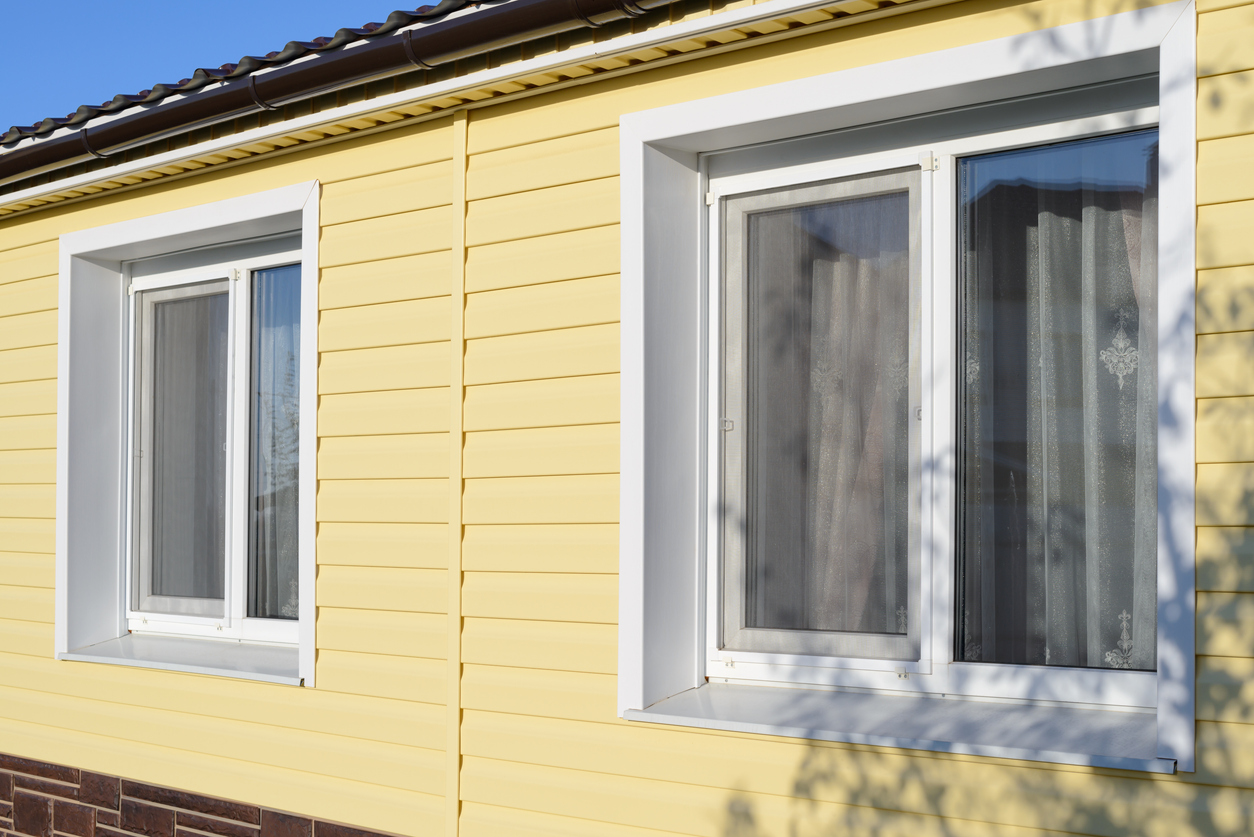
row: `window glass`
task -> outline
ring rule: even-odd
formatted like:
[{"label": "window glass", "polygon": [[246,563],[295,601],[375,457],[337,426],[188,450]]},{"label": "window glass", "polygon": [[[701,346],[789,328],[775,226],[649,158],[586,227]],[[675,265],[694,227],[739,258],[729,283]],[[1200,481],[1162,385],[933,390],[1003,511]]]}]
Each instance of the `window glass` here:
[{"label": "window glass", "polygon": [[300,265],[291,265],[253,273],[251,340],[251,414],[249,513],[249,569],[248,616],[293,619],[298,617],[298,533],[300,284]]},{"label": "window glass", "polygon": [[964,661],[1153,670],[1156,664],[1156,372],[1157,132],[1151,130],[963,159],[959,166],[962,305],[958,574],[956,658]]}]

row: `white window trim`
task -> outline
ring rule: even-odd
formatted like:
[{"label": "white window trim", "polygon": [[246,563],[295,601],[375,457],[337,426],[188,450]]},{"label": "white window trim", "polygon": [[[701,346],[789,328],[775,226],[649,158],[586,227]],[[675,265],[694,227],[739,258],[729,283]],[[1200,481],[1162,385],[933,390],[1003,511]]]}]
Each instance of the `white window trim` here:
[{"label": "white window trim", "polygon": [[[55,651],[56,659],[104,662],[312,686],[314,682],[317,314],[319,182],[312,181],[250,195],[61,235],[58,327]],[[129,323],[128,270],[124,262],[199,248],[240,242],[280,233],[300,233],[301,305],[300,392],[299,554],[298,559],[299,612],[293,645],[290,625],[268,637],[220,636],[211,638],[129,633],[127,620],[129,610],[126,469],[129,367],[132,361],[127,341]]]},{"label": "white window trim", "polygon": [[[1155,770],[1194,770],[1194,272],[1195,14],[1192,2],[1181,1],[1036,32],[624,116],[620,128],[622,191],[622,465],[620,515],[619,715],[623,717],[750,731]],[[813,718],[800,728],[745,715],[746,707],[796,690],[731,685],[722,692],[706,687],[705,607],[706,446],[707,389],[702,370],[709,340],[705,325],[705,188],[699,155],[707,152],[1152,72],[1159,74],[1160,153],[1159,408],[1158,672],[1104,694],[1109,672],[1076,673],[1076,681],[1043,695],[1030,682],[1022,687],[1024,697],[1053,701],[1058,710],[1047,723],[1073,723],[1094,694],[1140,712],[1097,712],[1102,716],[1126,716],[1142,740],[1136,756],[1112,758],[1085,752],[1082,743],[1063,753],[1004,734],[1000,739],[965,742],[926,726],[907,738],[879,735],[872,720],[864,728],[816,727]],[[953,653],[948,629],[933,636],[933,660],[946,664]],[[947,566],[933,566],[934,584],[950,585]],[[925,524],[933,533],[949,533],[949,521],[934,519]],[[947,258],[952,243],[938,240],[935,258]],[[961,699],[949,713],[972,710]]]}]

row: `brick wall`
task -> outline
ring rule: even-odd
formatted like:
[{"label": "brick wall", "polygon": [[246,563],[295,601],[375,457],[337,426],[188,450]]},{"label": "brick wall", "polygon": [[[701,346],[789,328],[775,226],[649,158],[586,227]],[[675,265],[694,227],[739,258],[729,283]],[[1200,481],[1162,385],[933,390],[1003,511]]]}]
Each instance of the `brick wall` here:
[{"label": "brick wall", "polygon": [[0,754],[0,837],[209,837],[385,837],[379,833],[227,800],[213,798],[57,765]]}]

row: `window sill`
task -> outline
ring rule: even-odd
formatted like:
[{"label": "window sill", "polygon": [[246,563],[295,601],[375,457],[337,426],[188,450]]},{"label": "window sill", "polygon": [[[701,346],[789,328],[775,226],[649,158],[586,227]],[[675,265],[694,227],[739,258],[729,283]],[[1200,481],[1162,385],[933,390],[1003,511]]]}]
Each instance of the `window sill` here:
[{"label": "window sill", "polygon": [[125,665],[164,670],[221,676],[301,686],[297,646],[282,646],[168,636],[145,635],[133,633],[59,654],[58,659]]},{"label": "window sill", "polygon": [[1155,757],[1157,728],[1155,714],[1079,708],[1009,704],[980,701],[724,684],[710,684],[674,695],[643,710],[625,710],[625,719],[694,727],[849,743],[1173,774],[1176,761]]}]

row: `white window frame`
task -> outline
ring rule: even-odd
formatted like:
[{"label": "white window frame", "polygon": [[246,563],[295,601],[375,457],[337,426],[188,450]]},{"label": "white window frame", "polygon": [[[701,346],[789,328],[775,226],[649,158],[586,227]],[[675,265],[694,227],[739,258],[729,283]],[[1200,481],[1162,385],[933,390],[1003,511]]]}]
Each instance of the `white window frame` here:
[{"label": "white window frame", "polygon": [[[259,255],[242,255],[243,243],[212,248],[209,252],[215,260],[197,259],[194,267],[167,270],[137,278],[131,275],[136,262],[123,263],[123,272],[130,297],[128,340],[129,374],[127,402],[131,406],[126,433],[129,464],[126,497],[131,504],[125,517],[127,568],[127,629],[133,632],[167,634],[295,645],[299,642],[299,620],[247,617],[248,551],[249,443],[251,439],[251,291],[256,271],[301,263],[302,254],[297,241],[296,248]],[[144,292],[186,288],[224,282],[228,293],[229,323],[228,350],[230,419],[227,434],[227,521],[224,612],[221,616],[202,616],[142,609],[134,600],[142,585],[137,557],[136,506],[140,503],[136,483],[142,458],[136,455],[137,371],[136,347],[141,318],[140,303]],[[184,253],[156,258],[156,263],[164,266]],[[302,404],[306,398],[316,398],[316,393],[300,392]],[[292,243],[288,235],[278,239],[284,246]]]},{"label": "white window frame", "polygon": [[[1092,710],[1096,719],[1137,713],[1153,722],[1136,734],[1150,737],[1142,758],[1104,759],[1098,754],[1022,749],[1012,736],[970,747],[937,729],[893,744],[1155,770],[1194,770],[1194,459],[1193,454],[1195,14],[1192,2],[1181,2],[625,116],[620,126],[623,240],[622,291],[622,464],[620,568],[619,715],[626,718],[852,741],[882,741],[849,731],[793,730],[765,718],[747,721],[717,709],[708,683],[762,681],[850,691],[877,690]],[[711,152],[1145,74],[1159,76],[1159,113],[1115,114],[1108,125],[1068,123],[1007,131],[1005,135],[898,149],[893,153],[933,165],[935,239],[924,244],[924,311],[931,311],[934,294],[952,294],[953,230],[953,169],[955,156],[1046,142],[1059,138],[1160,124],[1158,668],[1155,673],[1044,669],[952,662],[952,492],[939,472],[924,472],[923,495],[949,495],[927,506],[924,537],[946,545],[923,556],[932,587],[924,597],[925,656],[919,663],[728,654],[713,647],[715,574],[707,571],[712,543],[710,484],[719,464],[709,447],[717,415],[707,374],[711,346],[709,269],[712,255],[702,245],[720,195],[756,184],[819,179],[814,169],[749,174],[712,185],[705,179],[701,155]],[[926,445],[953,437],[952,349],[924,357]],[[953,343],[952,314],[923,315],[924,347]],[[822,177],[892,166],[880,158],[822,164]],[[740,703],[770,702],[761,686],[745,686]],[[663,709],[667,700],[706,694],[686,701],[682,711]]]},{"label": "white window frame", "polygon": [[[312,686],[314,682],[315,618],[317,295],[320,185],[312,181],[259,193],[66,234],[60,238],[56,524],[56,606],[53,649],[57,659],[119,664]],[[300,392],[298,550],[298,619],[244,619],[246,578],[228,577],[227,611],[222,618],[143,613],[132,609],[131,486],[133,339],[133,290],[178,285],[286,264],[301,265]],[[238,483],[247,480],[247,444],[230,446],[234,506],[243,502]],[[248,243],[283,236],[300,243],[266,255],[249,255]],[[248,294],[230,279],[233,321],[247,323]],[[163,257],[172,269],[159,275],[131,278],[133,264]],[[232,434],[248,433],[248,399],[233,399]],[[234,391],[248,382],[247,352],[233,351]],[[198,266],[178,269],[179,255],[195,251],[224,254],[222,262],[193,257]],[[234,526],[227,552],[247,552],[246,527]],[[232,348],[247,339],[232,335]]]}]

